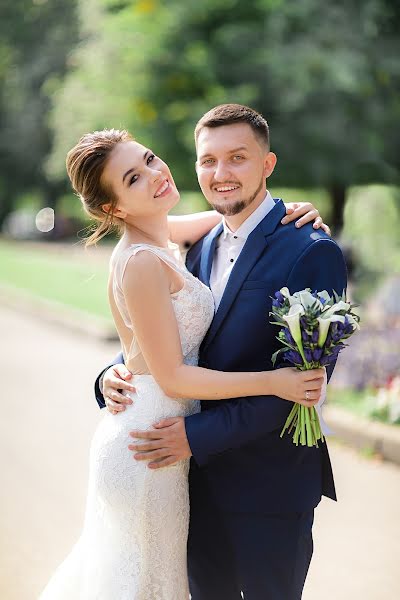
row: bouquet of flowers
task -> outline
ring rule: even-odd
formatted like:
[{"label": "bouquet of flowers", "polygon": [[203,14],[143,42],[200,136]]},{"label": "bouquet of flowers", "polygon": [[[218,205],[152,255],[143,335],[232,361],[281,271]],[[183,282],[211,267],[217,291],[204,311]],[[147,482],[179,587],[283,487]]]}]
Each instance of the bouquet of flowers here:
[{"label": "bouquet of flowers", "polygon": [[[344,293],[340,297],[335,291],[331,297],[326,291],[318,292],[313,292],[308,288],[291,295],[287,287],[276,292],[272,304],[271,314],[273,318],[272,323],[281,327],[277,339],[284,345],[271,357],[274,365],[279,354],[285,360],[301,370],[317,369],[328,365],[336,360],[340,351],[345,347],[344,341],[352,335],[355,330],[359,328],[359,316],[352,311],[356,305],[347,302]],[[293,441],[296,445],[318,446],[318,440],[324,441],[317,412],[314,407],[309,408],[295,403],[280,434],[282,438],[286,430],[291,433],[294,428]]]}]

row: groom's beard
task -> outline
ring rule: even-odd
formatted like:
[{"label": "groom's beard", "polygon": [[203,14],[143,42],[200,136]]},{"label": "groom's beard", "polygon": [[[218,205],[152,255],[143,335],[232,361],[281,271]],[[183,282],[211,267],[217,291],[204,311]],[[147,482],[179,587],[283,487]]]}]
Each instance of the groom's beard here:
[{"label": "groom's beard", "polygon": [[251,196],[246,199],[239,200],[230,204],[218,204],[210,202],[211,206],[219,213],[225,216],[232,216],[240,213],[252,203],[256,198],[265,184],[265,180],[266,179],[262,178],[256,190]]}]

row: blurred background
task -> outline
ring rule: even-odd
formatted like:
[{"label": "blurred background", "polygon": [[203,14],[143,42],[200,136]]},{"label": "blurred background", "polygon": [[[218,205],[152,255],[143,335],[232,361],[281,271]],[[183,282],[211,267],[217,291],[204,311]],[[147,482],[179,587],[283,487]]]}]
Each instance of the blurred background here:
[{"label": "blurred background", "polygon": [[[125,128],[169,163],[182,196],[177,214],[207,209],[195,176],[193,130],[198,118],[213,106],[227,101],[247,104],[262,112],[270,125],[272,150],[278,154],[278,164],[268,186],[273,196],[289,201],[313,201],[345,252],[349,269],[351,299],[361,304],[362,328],[340,359],[330,389],[327,414],[337,435],[334,451],[343,501],[337,507],[323,504],[315,541],[322,546],[312,567],[305,599],[400,598],[393,558],[400,553],[400,528],[394,501],[400,491],[400,6],[397,0],[358,0],[332,3],[319,0],[136,0],[2,0],[0,7],[0,266],[1,364],[4,397],[0,460],[7,484],[0,500],[0,594],[10,600],[33,598],[79,534],[84,505],[87,448],[99,415],[92,398],[92,380],[118,349],[106,297],[108,261],[115,238],[102,241],[96,249],[84,250],[82,242],[89,224],[65,174],[65,154],[85,132],[106,127]],[[343,550],[343,531],[356,540]]]}]

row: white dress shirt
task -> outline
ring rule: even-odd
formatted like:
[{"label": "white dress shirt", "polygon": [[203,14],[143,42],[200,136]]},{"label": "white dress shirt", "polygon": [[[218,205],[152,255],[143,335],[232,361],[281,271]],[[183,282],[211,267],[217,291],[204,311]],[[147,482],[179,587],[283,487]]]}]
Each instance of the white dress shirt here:
[{"label": "white dress shirt", "polygon": [[231,272],[246,242],[248,237],[275,205],[275,202],[268,191],[266,197],[260,205],[240,226],[234,233],[230,230],[224,218],[223,221],[223,230],[216,243],[210,279],[210,286],[214,298],[216,310],[217,310],[226,287]]}]

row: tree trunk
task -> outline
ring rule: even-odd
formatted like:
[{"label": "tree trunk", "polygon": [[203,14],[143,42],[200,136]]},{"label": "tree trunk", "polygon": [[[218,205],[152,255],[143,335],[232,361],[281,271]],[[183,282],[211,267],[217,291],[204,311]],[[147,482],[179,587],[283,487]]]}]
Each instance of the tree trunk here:
[{"label": "tree trunk", "polygon": [[54,183],[46,179],[43,179],[41,187],[43,208],[47,207],[51,208],[55,210],[57,204],[60,185],[56,183]]},{"label": "tree trunk", "polygon": [[15,199],[13,194],[7,189],[3,189],[1,193],[0,200],[0,233],[1,233],[4,222],[9,213],[13,210],[14,204]]},{"label": "tree trunk", "polygon": [[344,221],[344,211],[346,199],[346,188],[343,184],[334,183],[329,187],[329,191],[331,199],[332,210],[331,215],[331,221],[330,225],[333,233],[337,236],[339,235],[343,227]]}]

